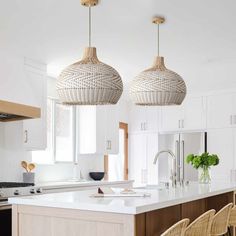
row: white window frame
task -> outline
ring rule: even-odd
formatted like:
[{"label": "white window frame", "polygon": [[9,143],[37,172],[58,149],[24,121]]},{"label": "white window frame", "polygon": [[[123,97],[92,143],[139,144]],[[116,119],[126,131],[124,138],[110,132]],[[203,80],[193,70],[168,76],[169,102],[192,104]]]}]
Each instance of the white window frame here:
[{"label": "white window frame", "polygon": [[72,106],[72,160],[66,161],[58,161],[56,157],[56,113],[56,104],[61,104],[63,105],[59,100],[51,97],[48,97],[47,100],[50,100],[51,108],[51,113],[52,117],[51,120],[52,134],[50,138],[51,138],[52,148],[52,157],[50,160],[50,161],[43,163],[38,163],[42,165],[53,164],[61,164],[66,163],[64,164],[72,163],[76,163],[78,162],[77,157],[77,124],[76,120],[77,116],[77,110],[75,106]]},{"label": "white window frame", "polygon": [[74,106],[70,107],[72,108],[72,161],[58,161],[56,157],[56,119],[56,115],[55,117],[56,111],[56,104],[59,104],[64,105],[57,99],[47,98],[52,100],[52,112],[53,110],[52,115],[53,119],[52,120],[52,134],[53,138],[52,142],[53,156],[53,160],[55,164],[60,163],[73,163],[77,162],[76,153],[77,148],[76,145],[77,136],[76,133],[77,128],[76,119],[76,107]]}]

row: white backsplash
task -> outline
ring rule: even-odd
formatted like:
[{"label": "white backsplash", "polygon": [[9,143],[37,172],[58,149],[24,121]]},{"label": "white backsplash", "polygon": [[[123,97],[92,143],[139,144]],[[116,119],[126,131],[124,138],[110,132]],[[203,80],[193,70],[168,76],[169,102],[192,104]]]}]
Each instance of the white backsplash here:
[{"label": "white backsplash", "polygon": [[[72,179],[73,177],[73,171],[74,165],[72,164],[60,163],[62,164],[48,165],[39,165],[37,166],[36,175],[36,181],[38,182],[68,180]],[[104,171],[104,164],[103,157],[101,156],[85,156],[83,157],[79,157],[78,164],[78,174],[80,170],[81,171],[82,177],[87,180],[90,179],[89,176],[89,172],[94,171]]]},{"label": "white backsplash", "polygon": [[[0,123],[0,181],[22,181],[22,174],[23,170],[20,165],[22,160],[31,161],[31,153],[24,150],[22,139],[22,127],[23,123],[20,121],[18,122]],[[57,181],[71,179],[73,176],[73,164],[63,164],[47,165],[37,165],[36,171],[36,182],[51,181]],[[78,169],[81,170],[82,176],[87,179],[89,178],[88,172],[93,171],[103,171],[104,162],[102,156],[80,156],[79,159]]]}]

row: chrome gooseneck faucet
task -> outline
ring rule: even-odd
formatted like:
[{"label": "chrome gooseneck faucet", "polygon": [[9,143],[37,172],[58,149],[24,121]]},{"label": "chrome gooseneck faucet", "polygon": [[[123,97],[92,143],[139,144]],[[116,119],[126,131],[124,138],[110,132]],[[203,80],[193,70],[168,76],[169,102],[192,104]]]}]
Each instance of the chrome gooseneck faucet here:
[{"label": "chrome gooseneck faucet", "polygon": [[172,187],[176,187],[177,185],[177,180],[176,165],[176,157],[174,153],[170,150],[161,150],[163,151],[159,151],[155,156],[153,164],[155,165],[157,162],[157,160],[161,154],[166,153],[167,153],[171,156],[172,160],[171,176],[170,178],[172,183]]}]

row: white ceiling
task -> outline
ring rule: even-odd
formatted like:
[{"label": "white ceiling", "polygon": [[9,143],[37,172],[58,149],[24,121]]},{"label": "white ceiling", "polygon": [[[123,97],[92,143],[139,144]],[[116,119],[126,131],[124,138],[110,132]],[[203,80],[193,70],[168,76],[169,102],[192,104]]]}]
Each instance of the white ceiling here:
[{"label": "white ceiling", "polygon": [[[115,67],[120,73],[125,83],[130,82],[135,75],[151,65],[156,51],[156,28],[151,22],[152,16],[159,15],[166,17],[166,23],[161,28],[161,53],[166,59],[167,67],[179,73],[185,79],[188,89],[196,91],[236,87],[236,72],[235,68],[236,62],[236,16],[235,12],[236,6],[236,0],[200,0],[196,1],[186,0],[101,0],[99,6],[93,9],[93,44],[97,47],[100,60]],[[87,44],[87,8],[80,6],[80,0],[1,0],[0,15],[0,50],[8,48],[15,52],[48,64],[49,75],[56,75],[67,65],[81,58],[83,49]]]}]

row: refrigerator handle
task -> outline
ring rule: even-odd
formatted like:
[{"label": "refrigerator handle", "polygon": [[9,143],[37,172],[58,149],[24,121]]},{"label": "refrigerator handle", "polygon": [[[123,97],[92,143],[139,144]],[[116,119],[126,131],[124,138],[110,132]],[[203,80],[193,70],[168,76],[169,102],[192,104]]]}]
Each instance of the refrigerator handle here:
[{"label": "refrigerator handle", "polygon": [[180,141],[176,140],[176,155],[177,153],[176,158],[176,166],[177,180],[178,182],[180,179],[180,155],[179,142]]},{"label": "refrigerator handle", "polygon": [[183,181],[185,179],[184,166],[184,161],[186,160],[184,160],[185,146],[184,140],[182,140],[182,169],[183,177]]}]

